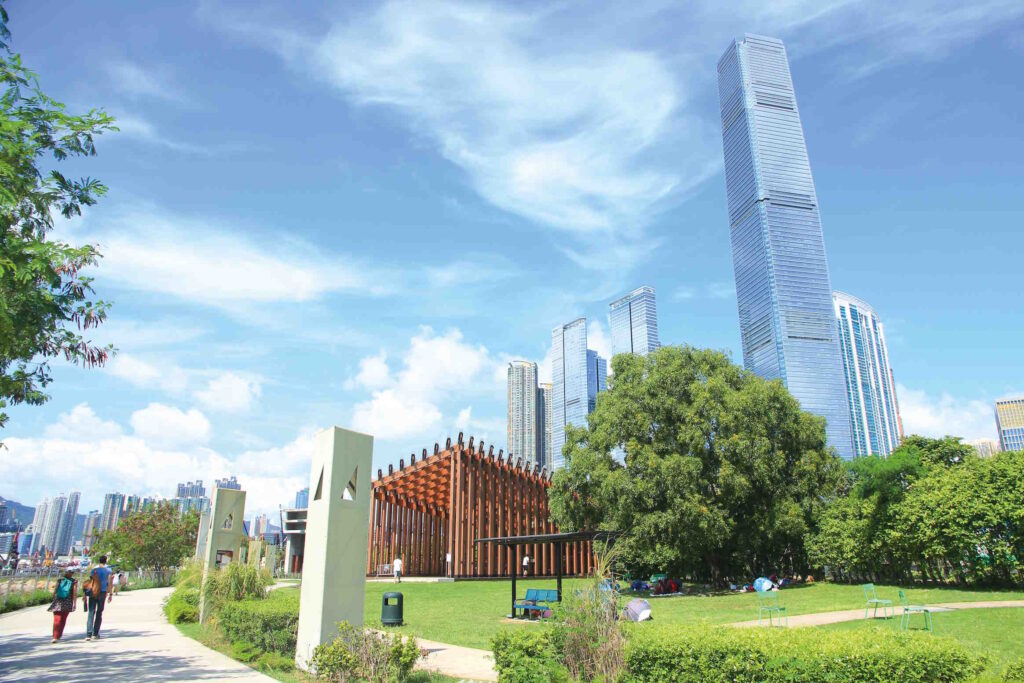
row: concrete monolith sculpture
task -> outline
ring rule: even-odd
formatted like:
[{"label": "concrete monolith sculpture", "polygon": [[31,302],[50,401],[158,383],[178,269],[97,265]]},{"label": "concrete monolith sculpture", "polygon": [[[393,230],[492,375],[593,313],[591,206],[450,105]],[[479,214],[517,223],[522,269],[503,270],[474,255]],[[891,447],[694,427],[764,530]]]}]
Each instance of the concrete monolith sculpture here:
[{"label": "concrete monolith sculpture", "polygon": [[314,648],[337,635],[337,623],[343,621],[362,626],[363,617],[370,505],[373,436],[335,427],[315,434],[311,472],[296,651],[296,665],[307,671]]},{"label": "concrete monolith sculpture", "polygon": [[[245,491],[217,487],[214,491],[212,506],[210,512],[204,557],[204,584],[208,573],[233,562],[240,561],[242,546],[247,540],[243,524],[246,495]],[[200,604],[200,622],[205,618],[205,603],[201,593]]]}]

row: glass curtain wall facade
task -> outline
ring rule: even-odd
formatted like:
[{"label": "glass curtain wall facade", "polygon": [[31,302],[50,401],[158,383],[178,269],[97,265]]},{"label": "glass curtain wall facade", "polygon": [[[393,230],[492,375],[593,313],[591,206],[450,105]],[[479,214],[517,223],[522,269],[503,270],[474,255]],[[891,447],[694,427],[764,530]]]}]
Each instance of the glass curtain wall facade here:
[{"label": "glass curtain wall facade", "polygon": [[843,292],[834,292],[833,298],[844,368],[847,395],[851,416],[851,428],[855,455],[888,455],[898,446],[903,437],[901,420],[893,377],[882,324],[873,310],[866,302]]},{"label": "glass curtain wall facade", "polygon": [[562,452],[565,441],[565,424],[583,426],[588,409],[587,370],[587,342],[586,319],[581,318],[555,328],[552,333],[552,451],[549,465],[551,470],[561,468],[564,463]]},{"label": "glass curtain wall facade", "polygon": [[507,375],[507,444],[510,454],[524,459],[524,463],[538,463],[537,447],[539,442],[538,423],[538,406],[537,363],[525,361],[513,361],[508,364]]},{"label": "glass curtain wall facade", "polygon": [[832,292],[817,200],[785,47],[779,39],[747,35],[730,46],[717,64],[729,217],[744,366],[765,379],[780,379],[805,409],[826,419],[828,442],[845,459],[853,456],[849,409],[844,389],[843,370],[832,302]]},{"label": "glass curtain wall facade", "polygon": [[607,361],[601,356],[594,351],[587,349],[587,371],[588,413],[593,411],[596,406],[596,399],[598,393],[606,390],[607,370]]},{"label": "glass curtain wall facade", "polygon": [[541,466],[550,468],[552,455],[552,383],[543,383],[538,386],[538,412],[541,416],[542,429],[538,430],[541,443],[538,449],[539,453]]},{"label": "glass curtain wall facade", "polygon": [[1001,451],[1024,451],[1024,395],[997,400],[995,406],[996,421]]},{"label": "glass curtain wall facade", "polygon": [[609,307],[609,319],[613,356],[622,353],[630,353],[645,355],[661,347],[658,334],[655,292],[653,287],[643,286],[612,302]]}]

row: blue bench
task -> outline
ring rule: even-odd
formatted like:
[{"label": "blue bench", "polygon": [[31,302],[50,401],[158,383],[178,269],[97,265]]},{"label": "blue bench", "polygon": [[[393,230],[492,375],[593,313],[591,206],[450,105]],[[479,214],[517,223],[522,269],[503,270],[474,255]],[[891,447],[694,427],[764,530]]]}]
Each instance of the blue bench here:
[{"label": "blue bench", "polygon": [[522,601],[517,601],[513,606],[514,610],[522,610],[524,618],[534,615],[540,615],[551,608],[550,605],[558,602],[558,591],[546,589],[528,589],[525,596]]}]

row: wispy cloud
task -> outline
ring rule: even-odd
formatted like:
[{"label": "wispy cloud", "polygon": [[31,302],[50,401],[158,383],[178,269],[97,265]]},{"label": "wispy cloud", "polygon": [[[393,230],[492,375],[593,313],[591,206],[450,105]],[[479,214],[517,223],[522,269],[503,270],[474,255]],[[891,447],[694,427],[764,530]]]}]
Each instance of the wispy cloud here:
[{"label": "wispy cloud", "polygon": [[912,389],[898,383],[897,394],[905,433],[936,437],[948,435],[958,436],[968,440],[983,438],[994,438],[996,434],[992,402],[978,398],[968,399],[957,397],[945,392],[936,396],[922,390]]},{"label": "wispy cloud", "polygon": [[160,133],[154,124],[145,119],[135,115],[120,113],[114,113],[115,123],[120,132],[109,139],[116,140],[120,136],[179,152],[191,154],[208,155],[212,154],[214,150],[203,146],[179,141],[167,137]]},{"label": "wispy cloud", "polygon": [[144,67],[136,63],[126,60],[116,60],[105,64],[105,70],[114,87],[121,93],[132,98],[153,98],[170,102],[187,103],[188,99],[183,90],[172,84],[170,80],[156,69]]}]

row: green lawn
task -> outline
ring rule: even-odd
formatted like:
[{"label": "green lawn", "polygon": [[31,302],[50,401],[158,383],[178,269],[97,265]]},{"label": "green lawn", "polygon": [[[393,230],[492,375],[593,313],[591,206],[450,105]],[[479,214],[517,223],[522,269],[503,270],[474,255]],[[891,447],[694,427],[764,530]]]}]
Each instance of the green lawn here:
[{"label": "green lawn", "polygon": [[[504,616],[510,612],[510,581],[460,581],[452,583],[368,583],[366,589],[365,617],[367,625],[379,621],[382,593],[396,589],[403,593],[405,626],[398,630],[427,639],[489,650],[491,636],[504,624]],[[718,624],[757,619],[757,600],[754,594],[727,593],[703,596],[686,596],[651,599],[654,622],[664,624]],[[818,583],[784,589],[780,594],[781,604],[787,607],[790,615],[859,608],[865,605],[860,586]],[[1024,599],[1023,591],[987,591],[909,588],[906,592],[911,602],[921,604],[945,602]],[[555,581],[531,579],[517,582],[521,597],[527,587],[555,588]],[[877,591],[880,598],[897,599],[895,587],[878,586]],[[581,584],[581,580],[565,580],[562,587],[568,591]]]},{"label": "green lawn", "polygon": [[[985,654],[989,659],[985,676],[991,680],[996,679],[1008,663],[1024,655],[1024,608],[992,608],[933,613],[933,632],[936,637],[955,638],[973,652]],[[847,622],[819,627],[834,630],[876,630],[881,638],[898,629],[900,619],[896,618],[886,622],[862,621]],[[919,629],[924,624],[921,615],[913,615],[912,627]]]}]

